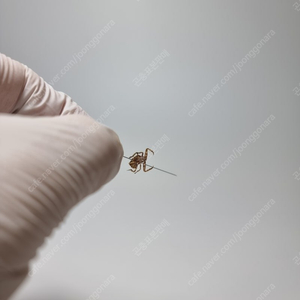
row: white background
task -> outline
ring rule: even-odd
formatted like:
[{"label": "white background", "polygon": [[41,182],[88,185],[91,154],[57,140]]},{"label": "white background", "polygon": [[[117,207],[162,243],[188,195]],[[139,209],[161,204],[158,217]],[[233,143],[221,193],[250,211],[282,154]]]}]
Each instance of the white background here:
[{"label": "white background", "polygon": [[[170,138],[148,163],[175,173],[176,177],[155,170],[135,175],[128,171],[128,161],[124,159],[119,173],[113,181],[77,206],[38,252],[38,257],[32,264],[41,260],[111,189],[116,193],[102,208],[98,215],[86,223],[80,232],[69,240],[33,277],[29,278],[11,300],[87,299],[110,274],[117,278],[102,292],[100,300],[138,299],[245,300],[256,299],[271,283],[276,287],[267,297],[274,300],[284,299],[297,300],[300,294],[300,267],[293,259],[300,251],[299,228],[299,202],[300,182],[292,176],[300,167],[299,117],[300,99],[293,90],[300,83],[300,13],[293,6],[295,0],[239,1],[227,0],[217,1],[141,0],[77,1],[0,0],[0,51],[30,67],[48,82],[68,64],[74,53],[78,53],[111,19],[116,23],[101,39],[99,45],[91,49],[53,87],[65,92],[96,119],[112,104],[116,109],[103,121],[120,135],[126,156],[152,146],[165,134]],[[202,269],[211,259],[271,198],[276,202],[260,219],[259,224],[252,228],[191,287],[188,283],[194,273]],[[231,154],[233,149],[241,145],[272,113],[276,118],[260,135],[259,139],[250,145],[192,202],[187,199]],[[271,29],[276,33],[260,50],[259,54],[247,61],[240,72],[233,77],[191,118],[188,113],[231,69],[233,64],[242,60]],[[133,248],[145,239],[164,218],[171,224],[140,256],[134,255]],[[137,87],[133,81],[165,48],[171,55]]]}]

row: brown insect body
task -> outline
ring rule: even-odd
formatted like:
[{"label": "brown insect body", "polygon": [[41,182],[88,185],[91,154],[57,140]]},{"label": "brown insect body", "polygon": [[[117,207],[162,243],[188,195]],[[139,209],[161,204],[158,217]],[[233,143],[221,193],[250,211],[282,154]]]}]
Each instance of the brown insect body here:
[{"label": "brown insect body", "polygon": [[[146,169],[146,163],[148,155],[148,151],[151,151],[153,154],[154,156],[154,152],[149,148],[146,148],[145,153],[145,154],[142,152],[137,152],[133,154],[133,155],[129,157],[130,161],[129,164],[132,169],[127,170],[130,171],[131,171],[135,173],[135,174],[141,170],[141,165],[143,165],[143,171],[146,172],[150,171],[153,167],[152,167],[147,170]],[[138,166],[140,168],[137,170]]]}]

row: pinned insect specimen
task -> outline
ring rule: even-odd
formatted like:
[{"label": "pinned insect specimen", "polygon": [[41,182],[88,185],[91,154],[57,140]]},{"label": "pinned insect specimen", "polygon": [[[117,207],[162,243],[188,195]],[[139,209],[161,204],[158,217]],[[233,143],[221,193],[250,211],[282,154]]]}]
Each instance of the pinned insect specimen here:
[{"label": "pinned insect specimen", "polygon": [[[147,172],[153,169],[153,168],[166,173],[170,174],[174,176],[178,176],[177,175],[155,167],[154,166],[150,166],[147,164],[146,163],[148,155],[148,151],[152,152],[154,156],[154,152],[149,148],[146,148],[145,153],[145,154],[142,152],[135,152],[132,156],[128,157],[124,156],[123,157],[130,160],[129,164],[132,169],[127,170],[130,171],[134,173],[135,174],[141,170],[141,166],[143,165],[143,171],[146,172]],[[146,171],[146,166],[151,167],[147,170]],[[139,166],[139,170],[138,168]]]},{"label": "pinned insect specimen", "polygon": [[[141,166],[143,163],[143,171],[146,172],[147,172],[154,168],[152,166],[150,169],[146,170],[146,162],[148,155],[148,151],[151,151],[153,154],[154,156],[154,152],[149,148],[146,148],[145,153],[145,154],[142,152],[136,152],[131,156],[128,158],[132,161],[129,162],[129,164],[132,169],[127,170],[135,173],[135,174],[141,170]],[[137,170],[138,166],[140,168]]]}]

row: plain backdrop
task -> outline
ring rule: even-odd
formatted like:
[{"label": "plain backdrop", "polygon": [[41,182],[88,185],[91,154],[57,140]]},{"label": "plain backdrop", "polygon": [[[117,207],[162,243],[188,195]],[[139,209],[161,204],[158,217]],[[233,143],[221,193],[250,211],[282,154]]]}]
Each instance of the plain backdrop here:
[{"label": "plain backdrop", "polygon": [[[0,0],[0,51],[30,67],[49,83],[70,62],[74,54],[80,52],[111,20],[115,23],[101,38],[96,46],[92,48],[54,84],[54,88],[68,94],[94,118],[99,118],[112,104],[115,109],[103,122],[119,134],[126,156],[153,146],[166,134],[168,138],[148,163],[177,174],[177,178],[156,170],[134,174],[128,171],[128,161],[124,159],[118,176],[99,191],[86,199],[70,212],[66,220],[47,240],[32,265],[40,262],[111,189],[115,194],[94,217],[56,253],[18,290],[11,300],[71,300],[87,299],[111,274],[116,278],[95,299],[116,300],[123,299],[138,300],[159,299],[220,300],[257,299],[272,283],[275,287],[267,297],[274,300],[298,300],[300,293],[300,268],[295,258],[300,253],[300,206],[299,202],[300,182],[294,174],[300,167],[299,115],[300,99],[295,92],[300,80],[300,12],[296,10],[295,0],[238,1],[228,0],[164,0],[104,0],[74,1]],[[271,29],[276,33],[260,50],[259,54],[250,58],[236,74],[191,118],[188,113],[232,68],[233,64],[241,61]],[[256,226],[247,229],[242,238],[236,243],[192,285],[188,284],[194,273],[200,271],[228,241],[254,217],[271,198],[276,202],[260,219]],[[271,114],[276,117],[255,142],[249,144],[193,201],[189,201],[190,195],[208,179],[211,175]],[[138,255],[132,250],[143,242],[164,218],[171,224]],[[137,86],[134,82],[163,50],[167,50],[170,55]]]}]

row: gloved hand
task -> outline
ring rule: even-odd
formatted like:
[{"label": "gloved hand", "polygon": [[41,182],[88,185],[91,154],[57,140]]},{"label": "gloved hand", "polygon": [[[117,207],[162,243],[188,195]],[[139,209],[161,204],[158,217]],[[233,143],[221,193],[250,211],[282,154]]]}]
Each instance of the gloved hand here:
[{"label": "gloved hand", "polygon": [[90,117],[68,96],[63,93],[56,91],[28,67],[0,53],[0,300],[7,299],[27,276],[29,261],[35,256],[37,248],[43,244],[44,240],[63,219],[71,208],[88,195],[96,191],[102,186],[111,180],[118,172],[123,154],[123,150],[118,137],[111,129],[95,121]]}]

